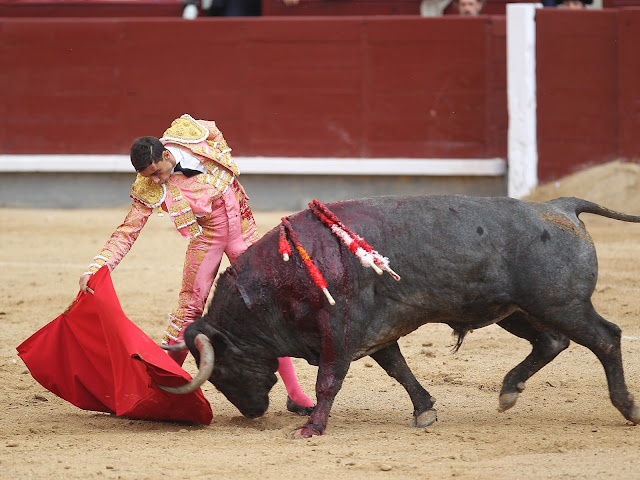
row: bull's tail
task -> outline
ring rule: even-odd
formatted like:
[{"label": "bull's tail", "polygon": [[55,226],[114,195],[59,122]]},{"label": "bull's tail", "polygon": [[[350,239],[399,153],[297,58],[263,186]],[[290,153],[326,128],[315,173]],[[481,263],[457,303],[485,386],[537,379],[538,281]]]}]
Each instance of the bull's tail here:
[{"label": "bull's tail", "polygon": [[586,200],[574,197],[563,197],[547,202],[553,205],[559,207],[567,213],[574,212],[576,216],[582,213],[587,213],[594,214],[622,221],[637,223],[640,223],[640,216],[626,214],[618,212]]}]

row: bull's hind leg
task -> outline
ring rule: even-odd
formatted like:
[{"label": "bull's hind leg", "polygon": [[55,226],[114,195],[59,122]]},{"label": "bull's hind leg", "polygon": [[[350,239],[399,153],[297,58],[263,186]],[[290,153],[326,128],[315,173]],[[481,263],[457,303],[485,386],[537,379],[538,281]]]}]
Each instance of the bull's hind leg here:
[{"label": "bull's hind leg", "polygon": [[394,343],[370,355],[390,376],[398,381],[405,389],[409,395],[414,406],[413,417],[411,427],[425,427],[431,424],[437,420],[436,411],[432,406],[435,401],[425,389],[420,384],[415,377],[406,363],[405,359],[400,350],[398,343]]},{"label": "bull's hind leg", "polygon": [[497,324],[518,337],[528,340],[532,346],[532,351],[523,361],[507,373],[503,381],[502,388],[500,393],[498,410],[502,412],[514,406],[520,393],[524,390],[525,382],[532,376],[555,358],[558,354],[569,346],[570,342],[568,337],[558,332],[538,326],[530,321],[531,317],[525,313],[517,311]]},{"label": "bull's hind leg", "polygon": [[569,306],[561,311],[555,310],[552,318],[547,318],[554,326],[568,335],[570,339],[588,348],[597,356],[604,368],[608,384],[610,398],[613,404],[622,414],[625,418],[635,424],[640,423],[640,403],[635,401],[633,395],[629,392],[625,383],[620,343],[621,331],[618,326],[606,320],[595,311],[591,303],[587,303]]}]

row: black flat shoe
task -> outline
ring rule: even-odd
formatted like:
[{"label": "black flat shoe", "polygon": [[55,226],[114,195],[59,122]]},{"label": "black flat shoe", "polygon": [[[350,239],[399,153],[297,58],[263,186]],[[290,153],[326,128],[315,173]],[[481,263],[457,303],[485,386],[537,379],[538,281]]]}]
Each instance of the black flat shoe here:
[{"label": "black flat shoe", "polygon": [[287,397],[286,406],[288,411],[295,413],[301,416],[310,416],[313,412],[316,406],[304,407],[296,403],[289,397]]}]

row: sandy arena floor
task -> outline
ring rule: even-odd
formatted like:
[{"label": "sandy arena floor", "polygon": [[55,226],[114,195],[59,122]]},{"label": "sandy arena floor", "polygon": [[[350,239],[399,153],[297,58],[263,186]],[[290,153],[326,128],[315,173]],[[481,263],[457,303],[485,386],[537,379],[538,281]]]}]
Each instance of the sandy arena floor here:
[{"label": "sandy arena floor", "polygon": [[[529,354],[529,345],[495,326],[472,332],[458,353],[451,354],[452,335],[447,326],[427,325],[401,340],[401,347],[418,380],[437,398],[438,422],[425,429],[410,429],[412,405],[403,389],[368,358],[355,362],[334,405],[326,436],[291,442],[286,436],[304,421],[286,411],[284,387],[278,381],[271,394],[271,406],[264,418],[247,420],[208,383],[203,389],[214,410],[214,421],[209,427],[133,420],[78,409],[42,388],[31,376],[14,349],[31,334],[61,313],[76,296],[78,277],[126,213],[125,207],[100,210],[42,210],[0,209],[0,319],[4,338],[0,351],[0,477],[8,479],[157,479],[161,478],[310,479],[416,479],[640,479],[640,427],[629,424],[610,403],[603,370],[593,354],[575,343],[529,381],[515,408],[503,413],[497,413],[498,393],[504,374]],[[640,396],[640,224],[629,224],[582,214],[599,253],[600,275],[593,301],[600,314],[622,327],[625,371],[631,391]],[[159,340],[168,314],[177,299],[185,243],[166,218],[152,218],[129,255],[111,275],[126,315],[155,340]],[[532,197],[540,200],[565,195],[581,196],[626,212],[640,214],[640,166],[614,163],[586,171],[536,191]],[[316,369],[294,358],[302,386],[313,398]],[[256,213],[261,234],[277,224],[283,212]],[[193,374],[196,368],[190,357],[184,367]]]}]

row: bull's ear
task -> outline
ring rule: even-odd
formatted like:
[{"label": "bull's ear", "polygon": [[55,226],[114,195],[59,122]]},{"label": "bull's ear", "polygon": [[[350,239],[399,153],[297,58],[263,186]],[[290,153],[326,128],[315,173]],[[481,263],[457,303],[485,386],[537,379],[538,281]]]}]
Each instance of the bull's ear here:
[{"label": "bull's ear", "polygon": [[212,345],[214,349],[216,356],[220,356],[224,355],[229,348],[231,344],[227,335],[218,331],[214,331],[208,335],[211,340]]},{"label": "bull's ear", "polygon": [[211,325],[206,325],[203,331],[210,340],[217,358],[227,353],[228,354],[239,353],[238,349],[234,345],[232,337],[225,332],[218,330],[217,326]]}]

